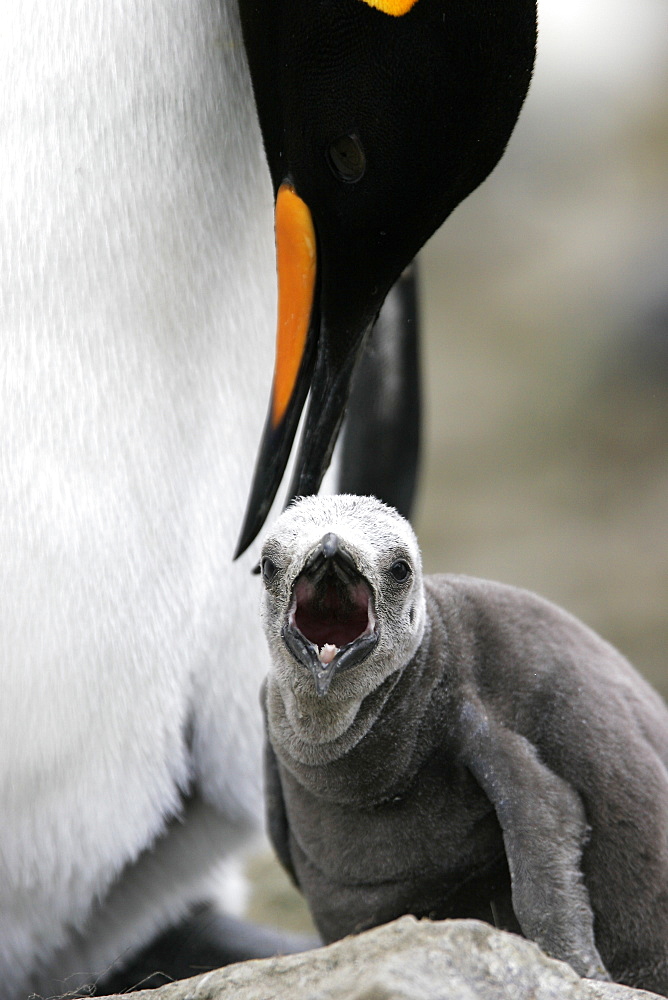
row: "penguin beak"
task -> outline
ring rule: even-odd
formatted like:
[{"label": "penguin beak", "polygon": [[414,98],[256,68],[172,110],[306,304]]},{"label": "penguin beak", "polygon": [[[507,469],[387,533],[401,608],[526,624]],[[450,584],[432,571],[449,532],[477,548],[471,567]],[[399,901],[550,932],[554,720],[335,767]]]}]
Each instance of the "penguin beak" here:
[{"label": "penguin beak", "polygon": [[275,220],[278,282],[278,310],[275,367],[269,409],[260,446],[244,521],[235,556],[241,555],[259,532],[273,502],[286,467],[306,397],[310,388],[311,402],[305,420],[289,498],[317,493],[329,462],[343,417],[355,364],[364,335],[371,324],[363,320],[359,334],[345,337],[343,344],[320,320],[320,271],[316,233],[309,208],[287,180],[279,188],[276,201]]},{"label": "penguin beak", "polygon": [[378,641],[372,591],[368,581],[359,573],[353,560],[334,533],[328,533],[308,557],[300,574],[295,581],[286,623],[282,630],[282,636],[288,648],[298,661],[312,673],[318,696],[325,696],[336,673],[359,664],[369,656]]}]

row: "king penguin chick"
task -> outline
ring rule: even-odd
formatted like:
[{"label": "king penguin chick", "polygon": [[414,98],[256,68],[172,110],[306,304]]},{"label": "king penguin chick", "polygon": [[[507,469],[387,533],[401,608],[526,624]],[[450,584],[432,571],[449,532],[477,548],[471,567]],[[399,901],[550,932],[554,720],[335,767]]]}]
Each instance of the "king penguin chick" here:
[{"label": "king penguin chick", "polygon": [[279,858],[304,894],[324,940],[331,941],[407,914],[432,918],[463,917],[487,920],[535,941],[551,956],[568,962],[580,975],[616,981],[668,995],[668,711],[660,698],[617,651],[571,615],[530,592],[485,580],[451,575],[423,576],[417,540],[406,520],[374,498],[345,496],[303,498],[281,516],[264,546],[261,563],[264,591],[262,618],[273,664],[263,695],[267,726],[267,800],[271,837]]}]

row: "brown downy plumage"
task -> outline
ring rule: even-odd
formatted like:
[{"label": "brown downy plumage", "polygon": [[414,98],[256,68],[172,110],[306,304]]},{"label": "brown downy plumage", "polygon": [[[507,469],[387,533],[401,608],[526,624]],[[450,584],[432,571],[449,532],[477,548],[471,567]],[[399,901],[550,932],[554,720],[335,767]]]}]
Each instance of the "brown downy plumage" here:
[{"label": "brown downy plumage", "polygon": [[273,662],[264,697],[268,731],[267,786],[270,833],[279,857],[305,895],[321,934],[330,941],[409,913],[422,917],[477,917],[521,933],[586,976],[608,978],[668,995],[668,711],[660,698],[617,651],[571,615],[530,592],[465,576],[422,576],[419,548],[409,524],[375,499],[341,496],[305,499],[285,511],[263,548],[264,624]]}]

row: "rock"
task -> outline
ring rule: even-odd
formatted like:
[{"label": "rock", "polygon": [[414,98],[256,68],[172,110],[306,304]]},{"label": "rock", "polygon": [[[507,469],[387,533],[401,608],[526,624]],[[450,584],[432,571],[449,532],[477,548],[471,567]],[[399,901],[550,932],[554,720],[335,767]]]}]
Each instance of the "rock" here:
[{"label": "rock", "polygon": [[460,1000],[643,1000],[657,995],[613,984],[581,979],[567,964],[546,957],[534,943],[474,920],[427,921],[405,916],[392,923],[307,953],[242,963],[150,991],[132,994],[138,1000],[315,1000],[442,1000],[448,996]]}]

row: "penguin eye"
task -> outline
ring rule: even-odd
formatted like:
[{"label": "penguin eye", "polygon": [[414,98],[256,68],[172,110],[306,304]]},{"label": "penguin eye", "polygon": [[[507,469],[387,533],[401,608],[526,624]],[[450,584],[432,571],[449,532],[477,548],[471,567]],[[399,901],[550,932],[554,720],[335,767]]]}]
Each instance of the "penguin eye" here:
[{"label": "penguin eye", "polygon": [[341,136],[332,142],[327,152],[327,158],[330,168],[336,177],[346,183],[355,183],[361,179],[365,171],[366,165],[366,157],[361,142],[355,134],[347,134]]},{"label": "penguin eye", "polygon": [[278,568],[274,562],[268,557],[263,557],[261,561],[261,570],[263,579],[265,583],[270,583],[274,578],[278,572]]},{"label": "penguin eye", "polygon": [[390,568],[391,573],[397,582],[405,582],[408,578],[411,572],[411,568],[407,561],[403,559],[399,559],[394,562]]}]

